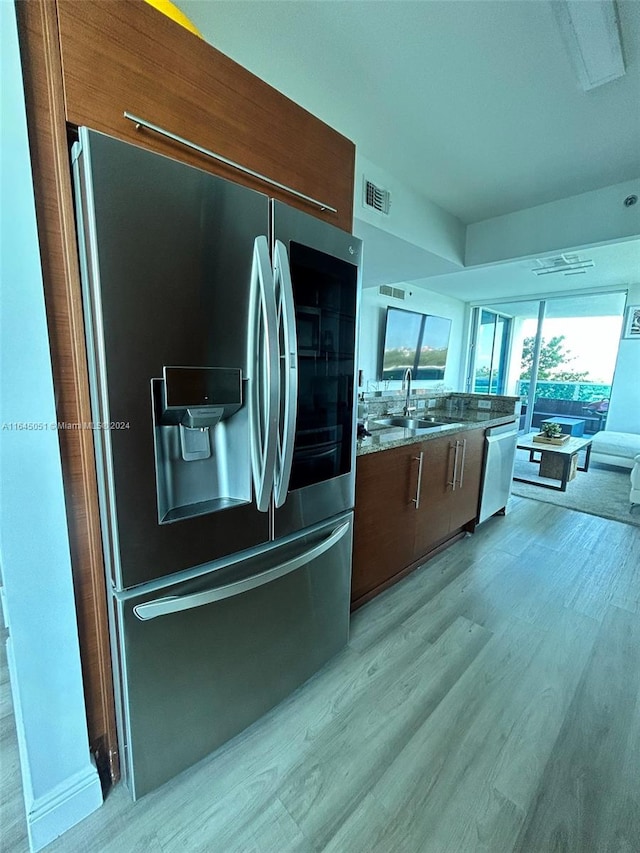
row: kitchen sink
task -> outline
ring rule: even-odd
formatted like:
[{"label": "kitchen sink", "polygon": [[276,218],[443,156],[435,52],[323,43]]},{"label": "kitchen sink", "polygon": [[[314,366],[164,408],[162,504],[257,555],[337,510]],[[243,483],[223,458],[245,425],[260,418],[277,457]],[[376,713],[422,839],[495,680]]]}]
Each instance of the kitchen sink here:
[{"label": "kitchen sink", "polygon": [[423,419],[411,418],[398,416],[379,419],[373,421],[380,426],[395,427],[401,427],[413,430],[424,430],[448,425],[443,422],[430,419]]}]

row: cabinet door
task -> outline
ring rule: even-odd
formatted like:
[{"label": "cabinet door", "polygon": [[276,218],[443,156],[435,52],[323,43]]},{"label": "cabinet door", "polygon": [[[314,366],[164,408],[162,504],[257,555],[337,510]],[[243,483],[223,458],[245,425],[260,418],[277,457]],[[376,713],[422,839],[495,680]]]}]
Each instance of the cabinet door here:
[{"label": "cabinet door", "polygon": [[450,530],[453,493],[452,489],[455,454],[455,443],[458,438],[457,434],[422,442],[419,449],[423,454],[423,467],[419,510],[417,514],[414,547],[414,560],[418,560],[432,549],[437,543],[446,538]]},{"label": "cabinet door", "polygon": [[460,444],[459,456],[457,469],[456,486],[452,493],[450,528],[451,532],[462,527],[477,517],[484,448],[484,429],[478,429],[461,432],[454,437]]},{"label": "cabinet door", "polygon": [[352,575],[352,601],[359,599],[366,593],[376,588],[413,562],[415,522],[418,514],[414,500],[417,494],[420,446],[414,445],[362,456],[357,459],[353,570]]},{"label": "cabinet door", "polygon": [[[223,54],[141,0],[126,2],[119,0],[58,0],[57,4],[67,123],[79,126],[84,125],[178,159],[269,194],[350,232],[352,219],[355,148],[353,143]],[[126,111],[336,209],[337,213],[318,207],[147,130],[140,131],[122,114]]]}]

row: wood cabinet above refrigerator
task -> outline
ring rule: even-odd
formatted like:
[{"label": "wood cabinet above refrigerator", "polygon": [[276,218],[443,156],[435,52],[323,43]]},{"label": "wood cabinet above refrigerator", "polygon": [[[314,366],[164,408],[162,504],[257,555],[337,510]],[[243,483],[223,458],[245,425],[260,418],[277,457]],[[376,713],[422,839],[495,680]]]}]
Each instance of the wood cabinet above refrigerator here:
[{"label": "wood cabinet above refrigerator", "polygon": [[[345,230],[351,231],[355,150],[353,143],[198,37],[184,29],[141,0],[101,0],[97,2],[57,0],[66,121],[77,126],[85,125],[261,190]],[[136,128],[135,123],[123,116],[126,111],[335,209],[337,213],[306,202],[285,191],[278,190],[150,131]]]}]

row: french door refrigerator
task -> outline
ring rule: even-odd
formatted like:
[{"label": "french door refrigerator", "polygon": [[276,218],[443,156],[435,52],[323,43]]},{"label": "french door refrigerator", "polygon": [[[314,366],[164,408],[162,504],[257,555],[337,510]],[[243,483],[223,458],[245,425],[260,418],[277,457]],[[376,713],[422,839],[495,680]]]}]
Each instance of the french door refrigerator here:
[{"label": "french door refrigerator", "polygon": [[356,238],[250,189],[83,127],[72,153],[104,553],[111,593],[110,614],[120,740],[125,778],[134,799],[155,788],[240,731],[301,684],[347,643],[355,467],[355,362],[361,244]]}]

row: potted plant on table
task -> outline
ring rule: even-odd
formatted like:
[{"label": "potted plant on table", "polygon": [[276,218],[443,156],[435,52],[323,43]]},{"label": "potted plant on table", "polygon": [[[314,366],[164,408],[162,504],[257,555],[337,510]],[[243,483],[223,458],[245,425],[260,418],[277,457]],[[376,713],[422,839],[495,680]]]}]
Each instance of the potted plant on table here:
[{"label": "potted plant on table", "polygon": [[547,439],[556,439],[560,437],[562,433],[561,425],[556,423],[546,423],[541,425],[541,429],[543,436]]}]

